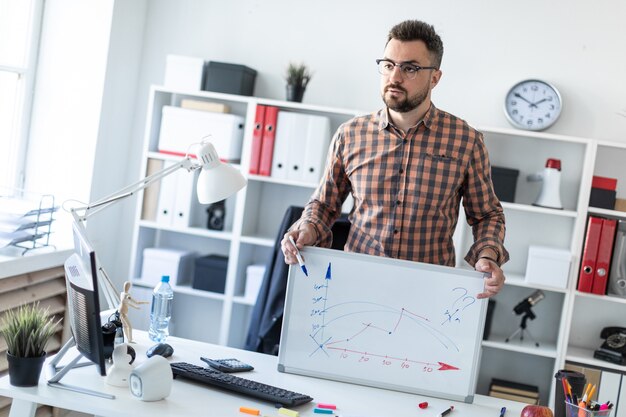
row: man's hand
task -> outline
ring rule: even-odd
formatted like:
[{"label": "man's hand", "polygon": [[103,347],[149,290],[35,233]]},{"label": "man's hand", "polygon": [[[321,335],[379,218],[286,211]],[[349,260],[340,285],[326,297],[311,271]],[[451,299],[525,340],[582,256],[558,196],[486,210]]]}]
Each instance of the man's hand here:
[{"label": "man's hand", "polygon": [[285,259],[285,263],[291,265],[298,263],[296,256],[296,249],[290,241],[288,236],[291,236],[295,242],[298,250],[302,249],[305,246],[310,246],[314,244],[316,240],[316,233],[312,224],[308,223],[302,223],[297,230],[289,231],[285,234],[281,242],[281,248]]},{"label": "man's hand", "polygon": [[485,277],[485,281],[484,292],[477,295],[478,299],[491,297],[497,294],[503,286],[505,281],[505,277],[503,272],[496,262],[485,258],[480,258],[475,265],[475,270],[481,272],[490,273],[490,276]]}]

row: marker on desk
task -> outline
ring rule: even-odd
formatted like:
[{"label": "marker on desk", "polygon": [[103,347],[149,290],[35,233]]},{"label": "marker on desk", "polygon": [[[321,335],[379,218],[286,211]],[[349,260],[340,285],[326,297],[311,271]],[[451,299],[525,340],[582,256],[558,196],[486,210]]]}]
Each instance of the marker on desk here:
[{"label": "marker on desk", "polygon": [[302,257],[298,248],[292,236],[290,234],[289,239],[289,240],[292,244],[296,250],[296,256],[298,263],[305,275],[306,276],[308,277],[308,273]]},{"label": "marker on desk", "polygon": [[502,407],[500,413],[499,417],[504,417],[504,416],[506,412],[506,407]]},{"label": "marker on desk", "polygon": [[444,417],[451,413],[454,408],[454,406],[450,406],[450,408],[449,408],[441,413],[440,415],[439,413],[439,417]]}]

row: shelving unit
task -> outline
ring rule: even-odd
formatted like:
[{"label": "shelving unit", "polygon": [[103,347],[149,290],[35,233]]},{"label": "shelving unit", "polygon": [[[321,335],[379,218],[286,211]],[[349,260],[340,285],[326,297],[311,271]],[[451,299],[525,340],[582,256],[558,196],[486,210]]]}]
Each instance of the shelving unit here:
[{"label": "shelving unit", "polygon": [[[329,117],[332,132],[342,123],[357,115],[357,111],[208,92],[189,92],[172,90],[160,87],[152,87],[150,92],[141,175],[146,176],[147,159],[172,161],[178,158],[162,154],[157,151],[162,106],[179,106],[183,99],[203,100],[227,104],[233,113],[246,118],[240,168],[246,175],[249,185],[236,195],[226,200],[225,231],[206,230],[206,215],[199,204],[195,204],[192,213],[191,227],[182,228],[162,225],[152,220],[142,219],[142,206],[137,207],[130,273],[139,299],[149,299],[152,285],[143,284],[140,278],[143,259],[143,249],[150,247],[169,247],[194,251],[201,255],[212,254],[228,256],[229,260],[224,294],[215,293],[194,289],[189,285],[174,286],[176,297],[172,321],[172,332],[178,336],[238,347],[243,347],[253,301],[244,297],[246,274],[246,266],[253,264],[265,264],[271,253],[283,215],[289,205],[305,205],[317,184],[278,179],[257,175],[248,175],[252,136],[253,122],[257,105],[266,105],[293,112],[320,115]],[[148,326],[145,311],[141,318],[134,314],[133,321],[139,329]],[[202,326],[195,320],[183,320],[182,317],[197,317],[201,314]]]},{"label": "shelving unit", "polygon": [[[484,135],[492,165],[519,169],[515,202],[502,202],[508,224],[506,244],[512,259],[503,267],[507,278],[506,287],[495,297],[496,305],[489,340],[484,341],[477,393],[487,395],[491,378],[505,379],[539,386],[542,405],[554,402],[554,373],[569,360],[626,372],[626,367],[619,367],[593,359],[593,350],[600,346],[599,331],[605,326],[624,324],[626,300],[614,297],[582,295],[576,291],[579,265],[588,213],[625,219],[626,213],[590,208],[588,204],[592,175],[614,176],[624,188],[617,195],[626,195],[626,174],[620,172],[622,161],[626,160],[626,145],[601,142],[592,139],[510,129],[480,128]],[[229,256],[225,294],[208,293],[185,286],[175,287],[176,299],[172,325],[173,333],[179,336],[237,347],[243,347],[253,301],[244,298],[246,267],[251,264],[265,263],[270,255],[282,217],[289,205],[304,205],[316,185],[248,174],[254,120],[257,105],[275,106],[282,110],[329,116],[332,132],[343,122],[363,112],[209,92],[185,92],[153,87],[150,92],[141,175],[145,176],[148,158],[166,160],[173,158],[156,152],[162,107],[168,105],[178,106],[183,97],[229,104],[232,112],[246,119],[240,168],[248,178],[248,186],[226,202],[226,229],[222,232],[206,230],[203,210],[196,208],[191,227],[177,228],[142,219],[142,206],[137,208],[130,273],[136,286],[144,295],[136,298],[148,299],[151,286],[143,286],[140,279],[143,249],[149,247],[170,247]],[[528,250],[531,244],[566,249],[572,256],[567,288],[527,283],[525,279]],[[562,164],[561,188],[562,210],[533,206],[542,184],[526,181],[527,175],[542,171],[548,158],[559,158]],[[521,316],[514,314],[513,308],[538,288],[545,292],[545,299],[532,308],[537,318],[528,322],[528,330],[539,343],[539,348],[526,338],[523,342],[516,338],[505,341],[520,325]],[[470,268],[462,260],[472,242],[471,232],[462,213],[454,238],[457,251],[457,267]],[[580,326],[591,330],[582,337],[575,330]]]}]

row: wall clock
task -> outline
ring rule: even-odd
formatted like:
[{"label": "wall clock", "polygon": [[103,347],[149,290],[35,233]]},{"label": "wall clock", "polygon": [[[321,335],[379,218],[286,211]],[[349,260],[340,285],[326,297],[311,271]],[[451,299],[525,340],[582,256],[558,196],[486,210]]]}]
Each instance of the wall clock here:
[{"label": "wall clock", "polygon": [[510,89],[506,96],[504,109],[508,120],[514,126],[518,128],[537,131],[546,129],[555,123],[561,113],[562,105],[561,96],[558,90],[554,86],[547,82],[535,79],[530,79],[519,82]]}]

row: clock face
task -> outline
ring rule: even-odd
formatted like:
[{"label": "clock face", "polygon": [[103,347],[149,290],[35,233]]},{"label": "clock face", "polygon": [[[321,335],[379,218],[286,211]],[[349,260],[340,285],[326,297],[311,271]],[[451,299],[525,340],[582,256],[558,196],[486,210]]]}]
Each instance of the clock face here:
[{"label": "clock face", "polygon": [[509,121],[516,127],[529,130],[543,130],[555,123],[561,112],[561,97],[557,89],[553,86],[543,81],[537,80],[526,80],[520,82],[511,88],[507,94],[505,104],[505,113]]}]

